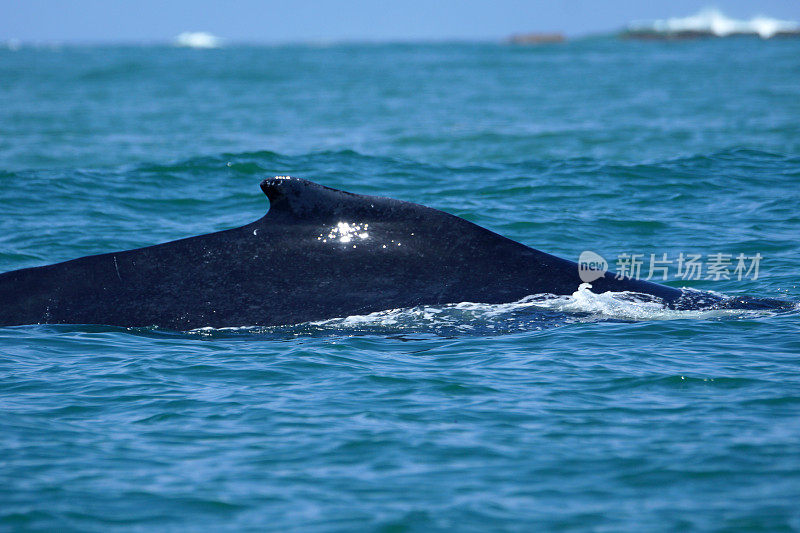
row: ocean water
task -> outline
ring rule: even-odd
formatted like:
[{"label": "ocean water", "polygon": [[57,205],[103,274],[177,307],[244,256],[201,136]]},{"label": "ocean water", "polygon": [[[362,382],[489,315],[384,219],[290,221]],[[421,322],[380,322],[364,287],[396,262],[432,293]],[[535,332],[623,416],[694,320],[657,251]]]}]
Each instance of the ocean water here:
[{"label": "ocean water", "polygon": [[[409,531],[658,530],[788,531],[800,529],[800,317],[799,312],[678,312],[585,291],[561,298],[536,297],[500,306],[459,303],[279,327],[181,332],[96,326],[37,325],[0,328],[0,531]],[[445,210],[536,248],[570,259],[589,249],[615,264],[625,253],[659,257],[698,254],[708,269],[711,254],[731,254],[728,279],[680,279],[671,264],[667,285],[800,302],[800,41],[744,39],[665,43],[626,42],[604,37],[534,48],[472,43],[244,47],[198,50],[163,47],[27,47],[0,53],[0,272],[241,226],[263,215],[269,204],[257,187],[263,177],[288,174],[354,192],[390,196]],[[737,255],[760,258],[758,275],[734,275]]]}]

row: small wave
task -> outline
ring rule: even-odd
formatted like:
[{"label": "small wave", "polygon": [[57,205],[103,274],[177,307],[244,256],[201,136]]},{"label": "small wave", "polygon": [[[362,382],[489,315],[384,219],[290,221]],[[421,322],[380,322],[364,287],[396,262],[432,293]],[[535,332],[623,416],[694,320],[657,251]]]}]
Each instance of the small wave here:
[{"label": "small wave", "polygon": [[11,38],[2,43],[2,47],[3,47],[11,51],[19,51],[22,47],[22,41],[15,38]]},{"label": "small wave", "polygon": [[[760,165],[778,165],[792,169],[800,164],[800,158],[791,154],[746,148],[737,145],[704,153],[690,153],[672,157],[647,159],[637,162],[608,162],[584,156],[556,160],[531,158],[480,164],[471,163],[467,165],[435,163],[405,158],[371,154],[350,150],[331,150],[296,153],[262,150],[226,152],[162,161],[147,162],[113,168],[97,167],[83,172],[96,171],[105,175],[115,171],[139,177],[146,174],[162,179],[165,174],[184,174],[188,182],[195,186],[199,173],[213,180],[222,170],[247,179],[253,176],[288,174],[321,181],[332,177],[330,185],[334,187],[343,174],[336,169],[343,167],[348,169],[348,183],[361,182],[365,188],[363,193],[388,194],[389,186],[400,187],[396,176],[420,178],[432,186],[437,185],[433,178],[456,173],[469,179],[468,184],[473,192],[482,186],[500,193],[511,190],[515,183],[522,183],[528,188],[521,192],[533,191],[540,182],[524,177],[530,174],[543,175],[596,175],[600,173],[613,175],[632,170],[654,171],[664,169],[680,168],[681,174],[698,165],[755,162]],[[386,188],[376,180],[387,175]],[[20,176],[18,172],[5,171],[6,177]],[[480,189],[482,196],[490,193],[486,190]],[[491,175],[492,180],[480,179]],[[0,178],[5,172],[0,169]],[[37,172],[36,168],[26,172]]]},{"label": "small wave", "polygon": [[687,17],[676,17],[651,21],[638,21],[630,24],[627,30],[635,32],[647,31],[660,34],[674,34],[689,33],[706,34],[721,37],[736,35],[757,35],[762,38],[767,39],[782,33],[794,33],[800,31],[800,26],[797,22],[781,20],[763,16],[757,16],[747,20],[740,20],[728,17],[716,9],[705,9],[695,14]]}]

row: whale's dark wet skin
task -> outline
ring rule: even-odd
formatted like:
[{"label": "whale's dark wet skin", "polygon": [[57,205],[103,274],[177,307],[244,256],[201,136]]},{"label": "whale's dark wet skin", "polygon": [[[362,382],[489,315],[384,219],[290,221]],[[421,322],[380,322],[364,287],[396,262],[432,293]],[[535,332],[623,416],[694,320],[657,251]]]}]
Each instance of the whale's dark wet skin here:
[{"label": "whale's dark wet skin", "polygon": [[[98,324],[125,326],[155,326],[181,331],[201,327],[263,326],[291,324],[398,308],[461,302],[506,303],[534,294],[573,294],[581,283],[577,264],[528,247],[452,215],[428,207],[387,198],[358,195],[332,189],[302,179],[279,177],[263,181],[260,186],[271,202],[266,216],[242,227],[138,249],[86,257],[48,266],[24,269],[0,274],[0,326],[43,323]],[[781,305],[768,300],[721,299],[707,294],[699,302],[676,289],[643,281],[617,278],[609,273],[591,283],[593,292],[630,291],[658,297],[671,307],[711,306],[757,308]]]}]

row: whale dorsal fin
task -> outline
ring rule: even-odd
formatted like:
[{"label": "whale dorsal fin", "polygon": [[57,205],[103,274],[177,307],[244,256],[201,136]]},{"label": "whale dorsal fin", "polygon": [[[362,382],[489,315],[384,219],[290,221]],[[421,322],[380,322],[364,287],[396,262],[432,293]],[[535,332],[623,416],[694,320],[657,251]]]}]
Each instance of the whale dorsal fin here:
[{"label": "whale dorsal fin", "polygon": [[343,214],[350,214],[363,213],[365,210],[375,208],[377,204],[383,205],[387,202],[399,204],[403,202],[386,198],[359,195],[327,187],[308,180],[287,176],[278,176],[261,181],[260,187],[270,201],[269,217],[286,217],[305,220],[326,218]]}]

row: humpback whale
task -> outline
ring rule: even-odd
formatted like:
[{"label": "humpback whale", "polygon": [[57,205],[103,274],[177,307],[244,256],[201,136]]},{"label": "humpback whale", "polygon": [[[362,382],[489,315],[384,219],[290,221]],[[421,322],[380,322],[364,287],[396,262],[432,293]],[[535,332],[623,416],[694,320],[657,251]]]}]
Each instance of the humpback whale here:
[{"label": "humpback whale", "polygon": [[[507,303],[535,294],[572,295],[581,284],[578,264],[525,246],[458,217],[425,206],[388,198],[360,195],[333,189],[306,180],[283,176],[264,180],[260,186],[271,204],[265,217],[241,227],[137,249],[84,257],[51,265],[0,273],[0,325],[51,324],[95,324],[134,327],[154,326],[176,330],[212,327],[287,325],[399,308],[462,302]],[[626,291],[658,299],[671,308],[711,307],[758,308],[781,306],[773,300],[723,298],[705,293],[700,300],[679,289],[606,273],[591,283],[593,292]]]}]

